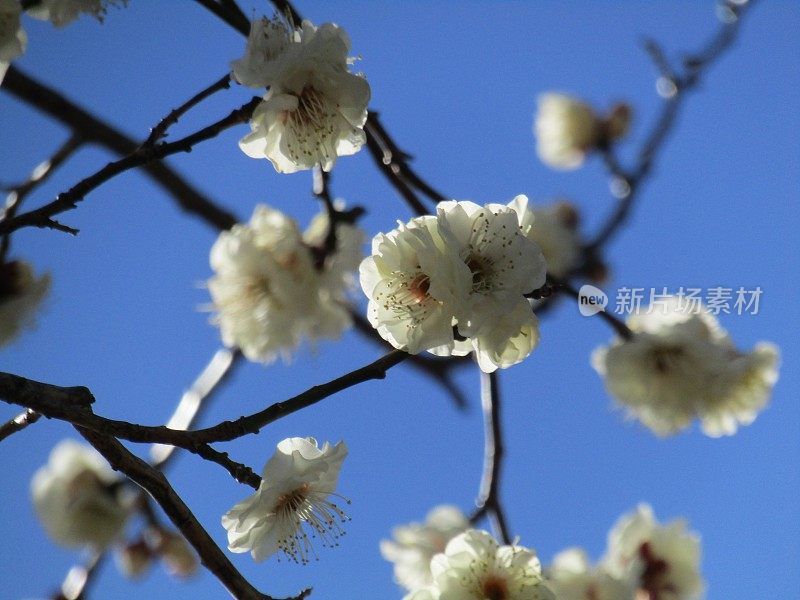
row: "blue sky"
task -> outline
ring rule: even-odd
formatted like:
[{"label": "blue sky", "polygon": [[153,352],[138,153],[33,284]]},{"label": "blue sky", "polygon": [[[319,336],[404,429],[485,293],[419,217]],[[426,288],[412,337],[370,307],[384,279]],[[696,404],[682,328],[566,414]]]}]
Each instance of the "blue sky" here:
[{"label": "blue sky", "polygon": [[[508,455],[503,492],[511,529],[546,562],[566,546],[579,545],[599,559],[607,532],[619,515],[647,500],[662,521],[684,515],[703,538],[703,569],[710,599],[787,598],[800,593],[800,497],[797,357],[798,219],[800,104],[800,4],[779,1],[758,3],[746,20],[737,46],[716,65],[687,103],[627,226],[605,255],[613,277],[603,287],[762,287],[759,315],[723,315],[722,322],[742,349],[766,339],[781,346],[784,367],[771,404],[755,423],[731,438],[708,439],[697,428],[663,441],[615,411],[589,361],[590,352],[612,336],[604,322],[581,317],[573,303],[563,302],[541,321],[542,345],[525,362],[502,373]],[[569,91],[603,108],[624,99],[636,109],[632,133],[620,154],[629,160],[659,109],[653,67],[640,46],[644,36],[658,40],[673,58],[699,47],[716,28],[713,2],[386,2],[303,1],[297,8],[315,22],[335,21],[347,29],[385,124],[422,174],[450,197],[504,203],[521,192],[540,202],[565,195],[578,205],[588,234],[614,206],[602,165],[596,158],[573,174],[551,171],[534,156],[531,126],[536,95],[548,90]],[[53,289],[35,330],[0,352],[0,369],[59,385],[86,385],[96,394],[98,414],[151,424],[163,423],[182,392],[220,346],[218,334],[197,307],[207,302],[208,252],[217,234],[198,220],[180,213],[170,199],[141,174],[132,171],[102,186],[62,220],[82,230],[77,238],[45,230],[23,230],[13,237],[12,253],[53,274]],[[260,589],[279,597],[313,584],[315,598],[401,598],[377,546],[396,524],[418,519],[442,501],[470,509],[478,488],[483,447],[476,370],[461,371],[458,381],[471,400],[468,412],[458,413],[439,388],[402,365],[381,382],[366,383],[223,448],[259,470],[281,438],[297,435],[346,441],[350,450],[339,484],[354,517],[340,548],[320,550],[320,561],[304,567],[236,555],[232,560]],[[172,108],[219,77],[243,51],[243,38],[193,3],[134,0],[126,10],[112,10],[103,26],[87,18],[62,30],[26,18],[30,46],[18,65],[139,139]],[[59,439],[76,434],[63,423],[42,421],[0,445],[0,519],[4,524],[2,598],[42,597],[52,590],[78,555],[51,545],[34,516],[28,494],[29,479]],[[248,130],[243,125],[168,162],[244,220],[259,201],[280,208],[305,224],[317,210],[308,173],[283,175],[241,153],[235,142]],[[350,332],[339,343],[322,342],[314,353],[304,348],[290,365],[244,365],[208,411],[206,424],[248,413],[365,364],[382,351]],[[20,180],[67,137],[65,129],[0,92],[0,180]],[[225,543],[219,516],[249,492],[216,466],[184,455],[172,466],[171,481],[219,544]],[[370,236],[412,216],[374,168],[366,151],[337,163],[332,184],[336,194],[369,210],[362,224]],[[220,585],[207,572],[182,585],[156,569],[143,581],[130,585],[108,565],[97,584],[95,598],[224,598]],[[84,148],[29,200],[29,208],[45,202],[113,158],[100,148]],[[172,130],[175,137],[214,121],[249,99],[251,90],[232,88],[203,104]],[[247,14],[271,13],[262,2],[243,3]],[[12,418],[16,409],[2,405],[0,419]]]}]

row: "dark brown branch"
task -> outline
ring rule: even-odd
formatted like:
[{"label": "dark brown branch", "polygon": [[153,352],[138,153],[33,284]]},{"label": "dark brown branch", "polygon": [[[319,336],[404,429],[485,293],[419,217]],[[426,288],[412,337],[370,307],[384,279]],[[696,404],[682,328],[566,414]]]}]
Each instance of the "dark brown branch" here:
[{"label": "dark brown branch", "polygon": [[[85,401],[86,388],[63,388],[26,379],[6,373],[0,373],[0,398],[10,403],[22,405],[40,412],[47,417],[67,421],[75,425],[109,434],[129,441],[167,444],[181,447],[197,453],[199,445],[233,440],[248,434],[256,434],[266,425],[318,402],[338,392],[363,382],[375,379],[383,379],[390,368],[407,359],[410,355],[400,350],[395,350],[367,365],[328,382],[315,386],[300,394],[285,401],[276,403],[259,412],[230,421],[224,421],[212,427],[190,431],[175,430],[162,426],[147,426],[109,419],[93,414]],[[73,390],[77,397],[64,399],[65,390]]]},{"label": "dark brown branch", "polygon": [[489,374],[481,372],[481,402],[484,420],[484,464],[479,493],[476,503],[478,508],[470,520],[474,523],[484,516],[489,516],[496,534],[505,545],[511,544],[512,540],[499,494],[503,460],[505,452],[503,438],[500,401],[497,372]]},{"label": "dark brown branch", "polygon": [[11,232],[26,226],[49,227],[72,233],[78,233],[74,229],[60,224],[52,219],[56,215],[74,208],[87,194],[112,178],[126,171],[164,158],[180,152],[190,152],[196,144],[217,136],[224,130],[247,121],[256,107],[261,102],[261,98],[253,98],[250,102],[232,111],[229,115],[210,125],[188,136],[170,143],[163,143],[150,148],[140,148],[124,158],[110,163],[92,175],[79,182],[67,191],[61,194],[52,202],[38,209],[20,215],[10,220],[0,223],[0,234]]},{"label": "dark brown branch", "polygon": [[[11,65],[5,77],[0,91],[6,91],[65,125],[88,142],[98,143],[120,156],[126,156],[136,151],[139,144],[124,134],[93,115],[55,90],[37,81]],[[231,213],[219,207],[197,189],[187,182],[171,168],[162,162],[153,162],[144,166],[145,173],[168,192],[183,210],[196,215],[217,229],[228,229],[238,221]]]},{"label": "dark brown branch", "polygon": [[716,33],[698,53],[684,58],[680,73],[673,69],[660,46],[651,40],[646,41],[645,48],[652,59],[659,73],[659,89],[664,101],[660,114],[639,150],[635,166],[627,171],[619,163],[611,147],[600,149],[612,179],[612,189],[619,200],[617,206],[593,239],[584,247],[585,263],[590,265],[601,250],[628,219],[633,206],[643,184],[650,175],[655,158],[672,132],[675,121],[689,92],[697,87],[706,71],[735,42],[742,18],[756,0],[741,4],[726,0],[720,7],[729,14],[729,20],[724,20]]},{"label": "dark brown branch", "polygon": [[176,109],[174,109],[155,126],[152,128],[148,137],[142,145],[144,147],[152,147],[163,138],[166,136],[168,130],[172,125],[176,124],[181,117],[192,108],[215,93],[224,89],[230,89],[230,74],[228,73],[204,89],[199,92]]},{"label": "dark brown branch", "polygon": [[114,469],[122,473],[146,491],[159,505],[172,522],[197,552],[203,565],[213,573],[233,596],[240,599],[271,600],[271,597],[258,591],[242,576],[202,526],[162,473],[134,455],[113,437],[86,428],[76,427],[79,433],[105,457]]},{"label": "dark brown branch", "polygon": [[236,11],[231,7],[232,2],[218,2],[215,0],[194,0],[200,5],[211,12],[234,29],[245,36],[249,36],[250,22],[241,10]]},{"label": "dark brown branch", "polygon": [[[5,210],[0,218],[0,221],[6,221],[12,218],[17,213],[26,197],[34,190],[48,179],[55,171],[62,164],[84,143],[83,137],[73,133],[56,151],[51,157],[38,165],[26,181],[11,188],[6,200]],[[4,262],[10,246],[10,235],[6,234],[0,242],[0,265]]]},{"label": "dark brown branch", "polygon": [[36,422],[41,418],[40,414],[28,408],[26,411],[18,415],[1,426],[0,427],[0,441]]}]

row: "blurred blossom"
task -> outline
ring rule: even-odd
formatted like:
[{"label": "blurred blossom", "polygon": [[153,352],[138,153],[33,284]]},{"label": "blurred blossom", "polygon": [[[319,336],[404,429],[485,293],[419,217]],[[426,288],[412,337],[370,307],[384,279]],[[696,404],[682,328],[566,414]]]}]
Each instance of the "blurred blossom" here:
[{"label": "blurred blossom", "polygon": [[592,367],[603,377],[607,391],[633,416],[662,437],[688,427],[694,418],[699,418],[703,432],[712,437],[735,434],[739,425],[751,424],[767,403],[778,377],[779,349],[772,344],[760,341],[750,353],[737,350],[728,334],[704,307],[684,302],[676,295],[661,301],[662,306],[628,318],[628,325],[635,335],[629,340],[615,339],[610,346],[598,348],[591,356]]},{"label": "blurred blossom", "polygon": [[238,346],[249,360],[270,363],[280,354],[287,358],[303,339],[336,338],[351,324],[346,301],[361,254],[362,233],[349,224],[338,224],[336,234],[337,249],[319,265],[315,263],[315,253],[321,253],[328,228],[327,216],[316,217],[305,234],[301,234],[295,221],[282,213],[264,205],[257,205],[249,224],[237,224],[231,230],[222,232],[211,250],[210,263],[216,275],[207,282],[216,314],[212,321],[220,327],[223,341],[227,346]]},{"label": "blurred blossom", "polygon": [[171,575],[182,577],[188,577],[194,575],[197,571],[199,567],[198,557],[181,534],[165,531],[161,531],[158,537],[158,541],[156,547],[156,553],[160,556],[163,563]]},{"label": "blurred blossom", "polygon": [[579,219],[577,209],[570,201],[563,200],[544,206],[531,206],[525,196],[519,196],[510,206],[518,213],[522,232],[539,246],[546,263],[547,273],[559,278],[566,276],[580,264],[582,244],[577,229]]},{"label": "blurred blossom", "polygon": [[299,29],[291,31],[283,21],[262,19],[253,22],[244,57],[232,63],[235,80],[252,87],[269,87],[264,100],[255,110],[250,121],[252,132],[240,140],[240,147],[249,157],[269,159],[278,172],[292,173],[318,166],[329,172],[338,157],[356,153],[366,140],[363,129],[367,116],[370,88],[364,76],[350,72],[350,40],[344,30],[330,22],[317,27],[305,20]]},{"label": "blurred blossom", "polygon": [[469,530],[454,538],[448,543],[445,552],[434,556],[431,565],[434,582],[432,586],[414,591],[406,596],[404,600],[464,600],[468,599],[515,600],[556,600],[554,596],[543,581],[539,560],[533,551],[519,545],[501,546],[486,531]]},{"label": "blurred blossom", "polygon": [[24,52],[27,42],[27,37],[20,23],[21,7],[19,0],[0,0],[0,84],[1,84],[10,63]]},{"label": "blurred blossom", "polygon": [[127,0],[41,0],[26,10],[29,15],[37,19],[50,21],[57,27],[62,27],[74,21],[83,13],[91,15],[102,22],[109,6],[121,7],[127,5]]},{"label": "blurred blossom", "polygon": [[153,557],[153,553],[146,541],[142,539],[127,544],[118,551],[115,556],[119,570],[126,576],[132,578],[136,578],[142,576],[148,570],[152,563]]},{"label": "blurred blossom", "polygon": [[676,520],[664,526],[655,521],[651,507],[641,503],[636,511],[621,518],[609,534],[607,555],[604,559],[604,565],[612,575],[632,583],[637,590],[636,598],[646,598],[662,600],[693,600],[702,597],[704,585],[700,572],[700,541],[697,535],[688,531],[686,521]]},{"label": "blurred blossom", "polygon": [[573,170],[581,166],[589,153],[601,144],[608,144],[625,136],[629,128],[631,117],[631,108],[625,104],[619,103],[614,106],[606,117],[601,117],[587,104],[582,101],[564,94],[549,92],[539,96],[537,113],[535,117],[534,130],[539,158],[547,165],[553,168],[563,170]]},{"label": "blurred blossom", "polygon": [[14,340],[24,328],[33,326],[35,314],[49,289],[51,279],[49,274],[45,274],[38,278],[35,277],[31,266],[27,263],[19,260],[4,263],[0,263],[0,347],[6,345]]},{"label": "blurred blossom", "polygon": [[[305,564],[316,557],[311,538],[315,537],[326,547],[337,546],[339,537],[345,534],[340,524],[350,519],[335,503],[327,498],[335,492],[341,467],[348,451],[343,441],[333,446],[326,442],[320,449],[315,438],[287,438],[279,443],[275,453],[264,467],[261,484],[256,493],[236,505],[222,517],[222,524],[228,531],[229,550],[238,553],[250,551],[253,559],[260,562],[279,551],[295,562]],[[312,531],[308,534],[304,526],[310,527]]]},{"label": "blurred blossom", "polygon": [[[513,207],[527,204],[527,199],[520,195],[508,205],[490,204],[483,207],[468,201],[449,201],[439,203],[436,217],[418,217],[388,233],[375,235],[371,254],[360,266],[361,287],[369,299],[368,318],[380,335],[394,346],[415,354],[424,350],[443,356],[465,355],[474,350],[480,368],[487,373],[516,364],[529,355],[538,343],[538,323],[524,295],[543,285],[545,280],[545,262],[540,249],[521,229],[521,218]],[[528,214],[528,229],[533,217]]]},{"label": "blurred blossom", "polygon": [[571,548],[561,552],[554,557],[553,562],[547,570],[547,584],[559,600],[636,600],[634,588],[626,581],[610,574],[604,565],[592,566],[583,550],[578,548]]},{"label": "blurred blossom", "polygon": [[51,452],[48,464],[37,471],[31,483],[32,497],[37,514],[48,534],[58,543],[72,547],[90,546],[97,550],[102,550],[120,536],[131,509],[131,500],[123,495],[119,480],[105,460],[95,450],[68,439],[59,443]]},{"label": "blurred blossom", "polygon": [[448,542],[457,535],[470,528],[469,521],[458,507],[446,505],[436,507],[429,512],[424,524],[414,523],[394,528],[392,532],[394,540],[382,540],[380,546],[381,553],[385,559],[394,563],[395,580],[409,591],[427,586],[433,583],[430,567],[430,561],[434,555],[444,551]]}]

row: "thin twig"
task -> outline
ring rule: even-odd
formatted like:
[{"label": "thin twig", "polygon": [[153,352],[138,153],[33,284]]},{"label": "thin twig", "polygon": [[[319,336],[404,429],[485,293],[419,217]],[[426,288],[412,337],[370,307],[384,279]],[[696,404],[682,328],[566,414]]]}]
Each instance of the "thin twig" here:
[{"label": "thin twig", "polygon": [[479,493],[476,503],[478,509],[470,519],[474,523],[484,516],[489,516],[496,536],[505,544],[511,544],[511,537],[499,493],[504,454],[504,447],[501,417],[501,404],[499,392],[497,372],[489,374],[481,371],[481,403],[484,422],[484,464]]},{"label": "thin twig", "polygon": [[[50,158],[37,165],[30,176],[26,181],[11,188],[6,199],[5,208],[0,218],[0,222],[9,220],[17,213],[26,197],[53,174],[57,168],[67,160],[85,141],[81,135],[73,133],[56,151]],[[3,263],[10,247],[10,235],[6,234],[0,242],[0,264]]]},{"label": "thin twig", "polygon": [[52,218],[56,215],[74,208],[90,192],[114,177],[126,171],[164,158],[180,152],[190,152],[196,144],[213,138],[229,128],[247,121],[262,99],[256,97],[244,105],[232,111],[229,115],[194,133],[173,142],[160,144],[150,148],[141,148],[124,158],[110,163],[92,175],[79,182],[67,191],[61,194],[52,202],[38,209],[19,215],[12,219],[0,223],[0,234],[11,232],[26,226],[47,227],[75,234],[77,230],[59,223]]},{"label": "thin twig", "polygon": [[168,130],[172,125],[176,124],[181,117],[192,108],[215,93],[224,89],[230,89],[230,74],[226,73],[225,75],[204,89],[199,92],[176,109],[174,109],[155,126],[152,128],[148,137],[142,145],[144,147],[152,147],[163,138],[166,136]]},{"label": "thin twig", "polygon": [[[100,144],[120,156],[126,156],[136,151],[140,145],[132,139],[67,98],[62,94],[25,74],[12,64],[7,72],[0,90],[9,93],[65,125],[88,142]],[[173,197],[181,209],[197,216],[217,229],[223,230],[231,227],[238,221],[231,213],[220,207],[163,162],[152,162],[144,166],[144,172]]]},{"label": "thin twig", "polygon": [[40,419],[42,415],[28,408],[27,410],[21,413],[1,426],[0,427],[0,441],[2,441],[11,435],[22,430]]},{"label": "thin twig", "polygon": [[246,16],[240,11],[233,10],[229,2],[217,2],[214,0],[194,0],[200,5],[211,12],[234,29],[245,36],[249,35],[250,23]]}]

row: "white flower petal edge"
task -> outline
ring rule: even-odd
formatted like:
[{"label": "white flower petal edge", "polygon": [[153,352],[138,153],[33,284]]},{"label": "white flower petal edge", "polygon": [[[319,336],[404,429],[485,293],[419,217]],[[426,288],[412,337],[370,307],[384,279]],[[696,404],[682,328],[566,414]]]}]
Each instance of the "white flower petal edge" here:
[{"label": "white flower petal edge", "polygon": [[411,591],[431,585],[433,581],[430,566],[431,558],[436,554],[444,551],[448,542],[454,537],[471,527],[469,521],[458,507],[447,505],[436,506],[429,512],[424,523],[412,523],[394,528],[392,532],[394,540],[381,540],[380,549],[383,558],[394,563],[394,574],[396,582]]},{"label": "white flower petal edge", "polygon": [[435,555],[431,562],[434,584],[431,595],[438,600],[463,600],[467,598],[501,598],[505,600],[556,600],[554,596],[543,581],[539,560],[533,551],[518,545],[500,546],[486,531],[469,530],[450,540],[444,553]]},{"label": "white flower petal edge", "polygon": [[31,490],[35,509],[47,533],[58,543],[71,547],[91,546],[97,550],[102,550],[118,538],[130,513],[130,502],[113,487],[119,480],[104,459],[92,449],[68,439],[61,442],[51,451],[48,464],[37,471],[31,482]]},{"label": "white flower petal edge", "polygon": [[35,316],[50,287],[51,279],[49,274],[45,274],[39,277],[35,277],[31,266],[27,262],[16,260],[0,265],[0,348],[14,341],[23,329],[31,327],[35,324]]},{"label": "white flower petal edge", "polygon": [[695,600],[703,595],[704,585],[700,572],[700,537],[688,531],[685,520],[677,520],[663,526],[656,521],[651,506],[641,503],[634,512],[621,518],[608,535],[608,551],[603,563],[612,575],[634,582],[635,586],[649,597],[667,600]]},{"label": "white flower petal edge", "polygon": [[228,531],[229,549],[233,552],[250,552],[254,560],[261,561],[279,551],[295,562],[305,564],[316,555],[310,538],[303,526],[308,526],[325,547],[338,546],[338,538],[345,533],[340,524],[350,519],[337,505],[327,498],[335,492],[340,469],[348,451],[343,441],[332,446],[327,442],[320,448],[314,438],[287,438],[280,442],[273,457],[266,463],[262,475],[262,482],[255,494],[236,505],[222,517],[222,524]]},{"label": "white flower petal edge", "polygon": [[734,434],[739,425],[751,424],[769,400],[772,389],[778,378],[779,350],[772,344],[761,342],[749,354],[737,350],[728,334],[705,308],[672,297],[660,307],[652,307],[649,313],[631,317],[628,322],[635,335],[631,340],[613,340],[611,346],[598,348],[592,355],[591,364],[603,378],[607,390],[626,410],[630,416],[639,420],[658,435],[669,435],[688,427],[694,418],[699,418],[703,432],[712,437]]}]

